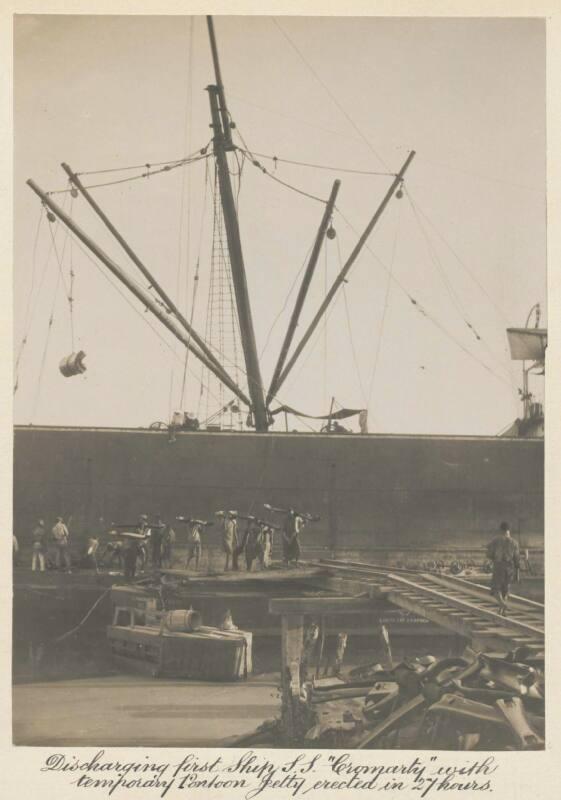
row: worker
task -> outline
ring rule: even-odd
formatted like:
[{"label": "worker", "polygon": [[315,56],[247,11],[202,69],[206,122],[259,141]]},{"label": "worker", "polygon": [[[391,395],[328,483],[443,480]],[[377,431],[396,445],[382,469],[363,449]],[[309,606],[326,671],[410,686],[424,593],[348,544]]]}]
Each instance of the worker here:
[{"label": "worker", "polygon": [[173,550],[176,539],[176,533],[170,525],[166,525],[163,535],[162,542],[162,565],[169,569],[172,567],[173,561]]},{"label": "worker", "polygon": [[86,551],[84,561],[86,568],[94,567],[96,572],[99,573],[99,566],[97,556],[100,544],[99,539],[96,535],[93,535],[88,538]]},{"label": "worker", "polygon": [[59,516],[56,519],[56,523],[52,530],[52,535],[55,543],[56,553],[56,568],[60,569],[63,561],[67,572],[71,573],[71,563],[69,547],[69,532],[67,527],[64,522],[63,518]]},{"label": "worker", "polygon": [[136,576],[137,567],[140,554],[141,540],[137,539],[138,538],[127,537],[126,542],[124,543],[122,552],[124,567],[124,577],[130,579]]},{"label": "worker", "polygon": [[45,571],[45,558],[47,547],[47,533],[44,521],[39,519],[36,526],[33,531],[32,536],[33,544],[32,567],[32,571],[35,571],[39,565],[40,571]]},{"label": "worker", "polygon": [[285,566],[289,567],[292,562],[297,567],[301,552],[299,540],[299,536],[304,526],[304,518],[294,510],[290,509],[287,514],[285,519],[282,536],[283,558]]},{"label": "worker", "polygon": [[161,568],[162,552],[162,543],[164,531],[166,527],[160,515],[158,514],[155,519],[155,523],[150,526],[150,536],[151,554],[152,568],[157,569]]},{"label": "worker", "polygon": [[262,570],[263,569],[269,569],[271,565],[274,531],[273,527],[261,520],[262,542],[262,546],[259,555]]},{"label": "worker", "polygon": [[518,543],[512,538],[508,522],[502,522],[500,526],[500,533],[492,540],[487,549],[487,555],[492,563],[492,571],[491,594],[497,598],[501,615],[506,617],[507,607],[507,601],[510,591],[510,586],[513,581],[519,582],[520,572],[520,556]]},{"label": "worker", "polygon": [[118,540],[113,542],[109,541],[106,546],[104,551],[102,560],[104,565],[111,569],[116,559],[121,572],[124,568],[124,558],[125,546],[123,541]]},{"label": "worker", "polygon": [[247,528],[244,537],[244,542],[246,565],[248,572],[252,570],[253,563],[257,558],[261,562],[260,554],[263,548],[263,537],[262,528],[258,520],[251,516],[248,520]]},{"label": "worker", "polygon": [[145,514],[141,514],[136,528],[136,532],[146,537],[144,540],[139,540],[136,550],[137,550],[137,557],[140,561],[140,565],[141,571],[144,571],[148,560],[147,540],[150,536],[150,531],[148,523],[148,516]]},{"label": "worker", "polygon": [[187,557],[186,562],[186,569],[188,569],[193,558],[195,559],[195,571],[199,570],[200,559],[202,551],[202,545],[201,536],[202,524],[200,520],[190,519],[188,523]]},{"label": "worker", "polygon": [[225,571],[227,571],[231,565],[232,570],[238,570],[238,548],[239,544],[237,530],[237,511],[229,511],[225,513],[218,512],[223,518],[222,543],[225,556]]}]

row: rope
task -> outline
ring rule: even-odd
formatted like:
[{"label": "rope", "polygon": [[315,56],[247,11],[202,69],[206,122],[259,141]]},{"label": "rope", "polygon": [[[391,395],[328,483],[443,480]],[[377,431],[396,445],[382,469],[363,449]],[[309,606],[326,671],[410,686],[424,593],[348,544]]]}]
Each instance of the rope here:
[{"label": "rope", "polygon": [[[76,243],[82,253],[96,268],[108,283],[112,286],[131,308],[153,332],[157,337],[171,352],[174,357],[178,360],[182,358],[177,354],[169,343],[159,332],[151,322],[148,316],[137,308],[122,290],[119,285],[112,280],[109,276],[90,255],[82,246],[78,239]],[[196,379],[197,376],[190,368],[189,371]]]},{"label": "rope", "polygon": [[497,355],[483,339],[475,328],[473,324],[469,321],[460,301],[447,278],[441,262],[436,253],[433,247],[425,227],[422,222],[415,203],[409,193],[406,191],[407,197],[418,225],[426,244],[428,254],[441,277],[444,284],[460,316],[465,324],[475,337],[485,348],[490,356],[505,373],[512,387],[517,391],[517,387],[512,378],[509,367],[504,364],[502,359]]},{"label": "rope", "polygon": [[271,335],[273,330],[287,306],[290,298],[296,286],[296,284],[306,265],[313,246],[312,244],[308,249],[308,250],[300,268],[299,269],[290,287],[285,299],[282,307],[274,319],[270,327],[263,347],[260,353],[260,358],[262,358],[268,346]]},{"label": "rope", "polygon": [[381,164],[387,170],[387,166],[383,160],[376,151],[372,145],[345,109],[340,103],[335,96],[313,68],[296,45],[282,27],[275,17],[271,17],[272,21],[300,58],[340,111],[352,126],[356,132]]},{"label": "rope", "polygon": [[35,233],[32,254],[32,273],[30,287],[27,300],[25,316],[24,330],[22,338],[17,351],[14,370],[14,379],[13,394],[15,394],[19,385],[19,367],[24,350],[27,343],[30,323],[31,303],[35,284],[36,268],[36,254],[39,234],[43,217],[44,208],[41,204],[39,212],[39,216]]},{"label": "rope", "polygon": [[445,271],[439,258],[433,247],[425,227],[423,224],[412,197],[408,193],[406,195],[426,246],[427,252],[448,293],[450,298],[463,322],[473,334],[478,341],[481,341],[481,337],[467,318],[461,303],[445,273]]},{"label": "rope", "polygon": [[[204,222],[206,213],[208,182],[209,178],[208,173],[208,160],[205,164],[204,190],[203,201],[197,258],[196,265],[196,271],[194,279],[190,323],[192,327],[198,292],[199,272],[200,257],[202,246]],[[180,408],[183,408],[186,385],[186,373],[187,373],[190,350],[186,347],[181,393]]]},{"label": "rope", "polygon": [[349,134],[336,131],[314,123],[307,121],[295,116],[274,110],[247,100],[229,91],[229,97],[233,98],[242,103],[278,117],[281,117],[313,129],[321,131],[325,133],[346,139],[353,142],[362,141],[356,137]]},{"label": "rope", "polygon": [[76,173],[79,176],[87,175],[106,174],[116,172],[129,171],[147,168],[165,166],[171,164],[176,164],[193,158],[198,154],[200,154],[200,150],[197,150],[183,157],[160,162],[155,162],[150,164],[146,163],[138,165],[120,167],[108,168],[97,170],[84,171]]},{"label": "rope", "polygon": [[[366,398],[366,394],[363,383],[353,338],[352,328],[348,305],[345,286],[344,283],[342,287],[343,293],[344,305],[352,353],[353,359],[358,380],[361,392],[363,402],[367,407]],[[339,264],[339,269],[342,269],[343,265],[340,248],[339,239],[336,239]]]},{"label": "rope", "polygon": [[100,603],[111,591],[112,587],[108,587],[97,599],[83,618],[75,627],[58,637],[45,644],[50,645],[59,643],[68,638],[78,631],[85,623]]},{"label": "rope", "polygon": [[[123,178],[112,181],[108,181],[85,186],[86,189],[92,189],[122,184],[154,176],[184,166],[193,164],[210,157],[212,155],[206,153],[193,158],[187,158],[175,163],[169,164],[157,170],[150,171],[151,165],[145,165],[149,169],[141,174],[127,178]],[[60,190],[53,190],[45,193],[48,195],[63,194],[69,193],[72,189],[62,189]],[[203,152],[207,148],[202,148]]]},{"label": "rope", "polygon": [[[512,389],[510,382],[496,372],[469,350],[452,334],[440,323],[426,311],[423,307],[408,291],[405,287],[373,251],[367,243],[363,246],[375,259],[378,263],[387,273],[390,277],[391,281],[396,284],[419,313],[430,321],[448,338],[473,360],[477,362],[480,366],[496,378],[507,385]],[[338,208],[337,211],[347,226],[358,236],[359,234]]]},{"label": "rope", "polygon": [[[188,77],[183,126],[183,141],[188,152],[191,145],[191,127],[190,123],[192,112],[192,52],[193,30],[193,17],[188,17],[189,40],[188,44],[187,73]],[[181,283],[181,274],[183,259],[183,235],[185,200],[185,184],[186,172],[184,169],[181,174],[180,200],[178,230],[178,245],[176,279],[176,296],[179,302]],[[185,264],[185,300],[187,306],[189,276],[190,256],[191,187],[190,180],[187,186],[188,195],[187,200],[187,210],[185,248],[186,255]],[[173,362],[170,371],[170,382],[168,404],[168,419],[171,419],[173,398],[174,368]]]},{"label": "rope", "polygon": [[[24,332],[17,355],[15,365],[15,381],[13,389],[13,394],[15,394],[19,385],[19,369],[23,355],[23,352],[28,341],[32,321],[34,318],[37,307],[37,301],[40,296],[50,260],[53,250],[53,241],[51,240],[40,278],[36,295],[32,303],[32,295],[35,276],[36,254],[36,247],[38,243],[39,227],[45,208],[41,204],[41,214],[37,231],[36,232],[33,254],[33,264],[32,281],[28,303],[28,309],[26,313],[26,320]],[[64,211],[68,199],[65,196],[62,206]],[[56,231],[59,231],[58,221]]]},{"label": "rope", "polygon": [[[312,163],[282,158],[265,154],[255,152],[253,155],[273,161],[274,164],[278,163],[282,163],[309,168],[355,174],[373,176],[396,177],[396,173],[364,170],[323,165]],[[236,148],[249,155],[250,154],[240,148]]]},{"label": "rope", "polygon": [[326,206],[327,201],[319,197],[297,187],[273,175],[255,159],[250,157],[250,163],[268,177],[272,180],[297,193],[308,198],[316,201]]},{"label": "rope", "polygon": [[392,248],[390,266],[385,290],[383,310],[378,333],[376,352],[369,385],[367,406],[370,407],[371,398],[378,366],[382,343],[391,287],[399,231],[401,219],[401,204],[398,204],[397,223]]},{"label": "rope", "polygon": [[[506,315],[487,290],[461,258],[457,252],[439,230],[424,210],[419,205],[415,200],[416,208],[433,230],[438,237],[449,250],[456,259],[459,264],[481,291],[493,306],[502,320],[507,325],[511,324]],[[403,187],[411,202],[413,202],[413,198],[408,187]]]},{"label": "rope", "polygon": [[39,374],[36,392],[33,404],[32,411],[31,420],[34,420],[36,413],[42,385],[42,381],[50,339],[54,318],[54,311],[60,283],[60,272],[57,278],[56,285],[48,323],[47,333],[45,340],[40,366]]},{"label": "rope", "polygon": [[[75,339],[74,334],[74,318],[73,313],[74,293],[74,279],[75,275],[73,267],[73,251],[72,247],[73,241],[71,236],[70,241],[70,253],[69,276],[69,289],[68,298],[71,334],[71,352],[75,352],[74,343]],[[73,197],[71,194],[70,209],[69,214],[72,219],[73,201]]]}]

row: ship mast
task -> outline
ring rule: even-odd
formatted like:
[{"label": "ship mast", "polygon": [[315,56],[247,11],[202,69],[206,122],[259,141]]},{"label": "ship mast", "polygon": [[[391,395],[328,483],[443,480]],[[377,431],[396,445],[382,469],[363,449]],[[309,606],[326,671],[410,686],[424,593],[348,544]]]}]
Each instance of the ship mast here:
[{"label": "ship mast", "polygon": [[256,432],[266,432],[268,428],[268,420],[254,330],[238,220],[227,157],[227,152],[233,149],[231,131],[232,125],[229,117],[221,75],[212,17],[207,15],[207,21],[215,75],[216,85],[207,86],[210,104],[213,134],[213,146],[217,167],[220,192],[238,316],[248,384]]}]

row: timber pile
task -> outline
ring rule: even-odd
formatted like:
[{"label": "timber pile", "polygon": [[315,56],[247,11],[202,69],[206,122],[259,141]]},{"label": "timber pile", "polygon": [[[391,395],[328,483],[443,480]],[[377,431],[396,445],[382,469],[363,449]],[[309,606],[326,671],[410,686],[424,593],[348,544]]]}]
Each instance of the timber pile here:
[{"label": "timber pile", "polygon": [[345,678],[304,681],[297,703],[300,728],[297,737],[311,746],[377,749],[521,750],[535,750],[544,748],[545,711],[544,652],[528,647],[520,647],[507,654],[473,653],[467,656],[437,660],[431,656],[407,659],[388,670],[378,664],[351,670]]}]

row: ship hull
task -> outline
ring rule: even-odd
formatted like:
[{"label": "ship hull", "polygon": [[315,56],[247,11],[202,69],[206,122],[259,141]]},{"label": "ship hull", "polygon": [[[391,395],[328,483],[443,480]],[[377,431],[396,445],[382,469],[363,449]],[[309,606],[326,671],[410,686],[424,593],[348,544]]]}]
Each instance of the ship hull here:
[{"label": "ship hull", "polygon": [[[482,550],[502,520],[507,520],[524,548],[543,552],[544,516],[544,440],[485,437],[219,433],[197,432],[177,433],[171,442],[168,432],[128,429],[16,427],[14,439],[14,530],[24,550],[37,517],[45,518],[48,525],[59,513],[69,520],[75,544],[90,533],[102,533],[114,521],[134,521],[140,513],[161,514],[170,522],[179,514],[211,519],[217,509],[232,508],[264,515],[263,503],[293,507],[319,514],[321,519],[304,530],[303,542],[309,553],[388,554],[418,557],[436,557],[444,552],[468,555]],[[220,548],[220,532],[212,528],[205,540],[209,548]]]}]

